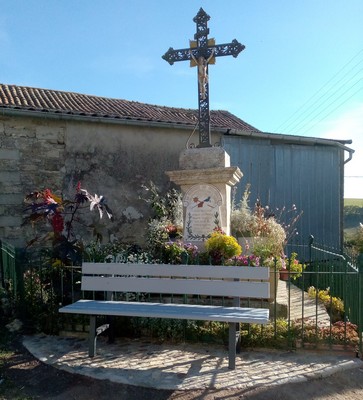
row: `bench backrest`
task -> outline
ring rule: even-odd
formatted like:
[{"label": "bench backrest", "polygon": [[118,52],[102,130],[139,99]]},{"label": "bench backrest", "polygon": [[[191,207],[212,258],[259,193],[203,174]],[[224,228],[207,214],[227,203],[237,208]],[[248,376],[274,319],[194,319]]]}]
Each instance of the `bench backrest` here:
[{"label": "bench backrest", "polygon": [[269,277],[269,267],[216,266],[153,264],[94,263],[84,262],[82,268],[82,290],[95,291],[119,292],[154,293],[177,294],[190,294],[199,295],[262,298],[270,298]]}]

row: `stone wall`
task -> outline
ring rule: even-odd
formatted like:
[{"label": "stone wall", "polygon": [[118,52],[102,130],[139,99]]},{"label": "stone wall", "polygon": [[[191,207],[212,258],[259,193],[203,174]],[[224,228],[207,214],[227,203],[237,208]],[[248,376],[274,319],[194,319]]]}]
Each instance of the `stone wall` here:
[{"label": "stone wall", "polygon": [[[65,198],[72,199],[78,181],[90,192],[104,195],[114,213],[114,223],[104,219],[100,221],[97,214],[85,212],[85,222],[90,226],[85,230],[79,226],[81,233],[90,239],[96,227],[102,234],[105,242],[112,237],[131,243],[143,243],[150,207],[140,198],[146,195],[141,186],[152,181],[164,191],[171,185],[165,171],[177,169],[179,157],[193,129],[185,129],[158,127],[154,125],[112,122],[106,123],[100,119],[96,120],[77,118],[47,118],[41,113],[38,117],[15,115],[0,117],[0,238],[21,247],[34,236],[34,231],[28,226],[22,227],[23,201],[25,194],[31,191],[48,188]],[[213,137],[214,142],[220,139]]]},{"label": "stone wall", "polygon": [[59,184],[62,180],[62,175],[65,171],[62,161],[64,157],[65,145],[65,124],[49,125],[43,121],[34,121],[30,119],[20,118],[0,117],[0,237],[17,244],[23,242],[23,233],[21,228],[24,193],[46,184],[50,186],[56,185],[59,189]]}]

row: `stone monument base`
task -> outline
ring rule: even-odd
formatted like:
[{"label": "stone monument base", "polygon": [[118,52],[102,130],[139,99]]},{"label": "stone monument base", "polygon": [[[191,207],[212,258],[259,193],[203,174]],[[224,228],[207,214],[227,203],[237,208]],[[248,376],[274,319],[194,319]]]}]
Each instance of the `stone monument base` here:
[{"label": "stone monument base", "polygon": [[241,179],[242,174],[238,167],[230,167],[230,156],[221,147],[211,147],[209,148],[199,148],[187,149],[182,152],[180,156],[179,163],[180,169],[176,171],[167,171],[170,180],[180,186],[183,196],[184,225],[183,240],[201,246],[215,228],[219,228],[229,235],[230,231],[231,195],[231,188]]}]

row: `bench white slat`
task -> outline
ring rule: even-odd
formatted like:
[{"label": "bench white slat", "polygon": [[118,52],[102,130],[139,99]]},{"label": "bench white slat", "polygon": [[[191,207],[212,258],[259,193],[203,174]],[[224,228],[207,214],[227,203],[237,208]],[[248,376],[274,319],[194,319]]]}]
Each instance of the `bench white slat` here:
[{"label": "bench white slat", "polygon": [[98,274],[121,275],[159,276],[166,276],[183,277],[185,276],[197,278],[214,278],[218,279],[225,278],[252,279],[257,280],[269,280],[269,267],[236,267],[232,266],[188,265],[153,264],[136,264],[114,263],[94,263],[84,262],[82,266],[82,274]]},{"label": "bench white slat", "polygon": [[165,278],[122,277],[117,277],[107,276],[103,277],[97,276],[83,276],[82,281],[82,290],[97,291],[124,292],[134,292],[180,294],[188,294],[218,296],[245,297],[262,298],[269,298],[269,282],[228,281],[197,279],[185,279],[179,278],[175,279]]},{"label": "bench white slat", "polygon": [[252,323],[263,324],[268,323],[269,317],[269,310],[265,309],[228,307],[216,306],[198,306],[198,305],[151,303],[108,301],[80,300],[75,303],[61,308],[58,312],[75,314],[98,315],[127,316],[180,319],[205,320],[210,321]]}]

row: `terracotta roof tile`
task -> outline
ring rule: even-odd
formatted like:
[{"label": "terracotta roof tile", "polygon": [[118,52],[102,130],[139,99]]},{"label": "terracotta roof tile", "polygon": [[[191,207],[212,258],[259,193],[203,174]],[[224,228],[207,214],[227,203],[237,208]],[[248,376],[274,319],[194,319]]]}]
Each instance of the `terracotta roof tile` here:
[{"label": "terracotta roof tile", "polygon": [[[103,118],[111,118],[158,122],[174,124],[195,125],[198,117],[198,111],[193,109],[188,109],[160,106],[118,99],[101,97],[70,92],[42,89],[13,85],[0,84],[0,108],[13,109],[20,109],[41,112],[53,112]],[[211,113],[211,125],[215,128],[222,128],[256,132],[260,131],[227,111],[213,110]]]}]

